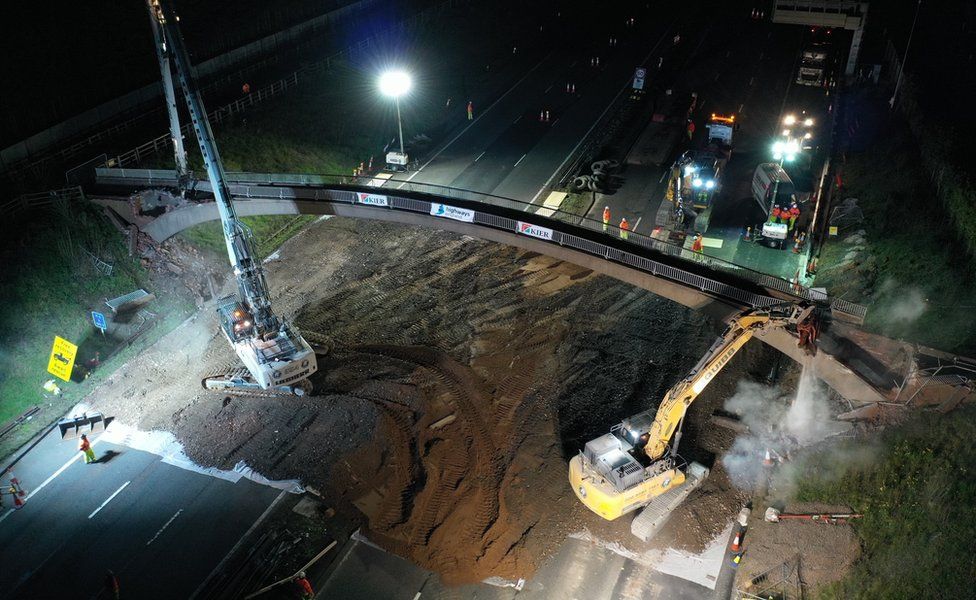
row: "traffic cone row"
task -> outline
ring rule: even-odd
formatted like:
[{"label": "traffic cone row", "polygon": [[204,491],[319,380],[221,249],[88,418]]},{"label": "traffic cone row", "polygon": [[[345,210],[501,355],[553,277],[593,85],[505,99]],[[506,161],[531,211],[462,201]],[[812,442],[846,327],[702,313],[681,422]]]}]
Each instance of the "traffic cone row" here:
[{"label": "traffic cone row", "polygon": [[753,9],[751,14],[751,18],[754,19],[763,19],[764,17],[764,10],[757,9]]},{"label": "traffic cone row", "polygon": [[565,89],[566,93],[573,94],[577,93],[576,92],[575,84],[573,83],[567,83]]},{"label": "traffic cone row", "polygon": [[550,111],[548,110],[541,110],[540,113],[539,118],[539,122],[546,123],[550,122]]}]

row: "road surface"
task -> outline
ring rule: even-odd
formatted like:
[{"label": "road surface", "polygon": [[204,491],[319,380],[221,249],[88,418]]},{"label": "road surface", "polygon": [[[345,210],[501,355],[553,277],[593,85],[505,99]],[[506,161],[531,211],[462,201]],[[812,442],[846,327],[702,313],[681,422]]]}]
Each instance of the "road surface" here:
[{"label": "road surface", "polygon": [[120,580],[123,598],[156,599],[189,598],[240,539],[284,492],[243,479],[235,483],[165,464],[159,456],[92,438],[99,462],[86,466],[77,449],[77,440],[62,441],[55,429],[13,469],[30,495],[22,510],[0,512],[0,598],[98,598],[107,569],[113,570]]}]

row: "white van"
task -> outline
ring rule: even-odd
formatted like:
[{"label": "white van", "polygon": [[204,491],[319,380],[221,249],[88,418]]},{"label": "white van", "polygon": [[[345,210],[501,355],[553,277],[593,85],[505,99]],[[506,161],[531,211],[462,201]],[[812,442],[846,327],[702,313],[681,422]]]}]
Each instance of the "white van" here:
[{"label": "white van", "polygon": [[762,163],[755,170],[752,186],[753,195],[767,217],[773,206],[778,204],[782,207],[789,207],[795,193],[794,185],[789,176],[778,163]]}]

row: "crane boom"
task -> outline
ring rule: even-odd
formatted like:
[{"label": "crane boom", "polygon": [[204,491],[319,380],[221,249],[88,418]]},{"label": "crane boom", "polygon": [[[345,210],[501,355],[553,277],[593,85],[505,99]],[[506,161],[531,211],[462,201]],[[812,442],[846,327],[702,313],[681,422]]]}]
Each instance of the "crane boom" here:
[{"label": "crane boom", "polygon": [[292,392],[294,384],[304,381],[317,367],[314,353],[301,336],[273,312],[264,271],[255,251],[250,231],[238,218],[215,139],[212,132],[199,88],[193,76],[188,52],[178,26],[178,20],[168,0],[148,0],[151,15],[159,27],[154,27],[154,34],[161,30],[163,38],[157,40],[174,60],[179,81],[210,182],[220,218],[230,263],[237,282],[238,295],[218,301],[218,312],[224,332],[256,382],[249,384],[239,378],[211,386],[204,380],[204,386],[221,388],[240,387],[281,388]]}]

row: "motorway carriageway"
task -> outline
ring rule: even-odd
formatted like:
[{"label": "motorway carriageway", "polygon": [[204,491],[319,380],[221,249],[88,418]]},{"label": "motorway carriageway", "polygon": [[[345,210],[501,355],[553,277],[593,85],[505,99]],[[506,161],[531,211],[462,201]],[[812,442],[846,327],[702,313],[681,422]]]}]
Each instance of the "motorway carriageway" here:
[{"label": "motorway carriageway", "polygon": [[111,569],[119,579],[123,598],[156,599],[190,598],[247,531],[263,520],[288,493],[241,478],[236,483],[164,463],[159,456],[91,436],[99,463],[86,466],[77,448],[78,440],[61,440],[55,428],[12,469],[29,494],[25,507],[14,512],[7,496],[0,519],[0,598],[98,598],[107,570]]},{"label": "motorway carriageway", "polygon": [[[574,39],[553,50],[495,102],[483,110],[475,107],[475,119],[422,161],[420,169],[407,175],[398,175],[385,184],[390,187],[403,186],[402,180],[454,187],[539,203],[544,199],[543,191],[557,170],[568,161],[574,151],[610,108],[615,98],[629,85],[635,68],[669,46],[678,20],[657,9],[651,13],[639,11],[638,22],[633,29],[623,26],[624,15],[618,13],[621,22],[610,27],[594,25],[588,32],[590,39]],[[608,47],[610,31],[620,40],[615,48]],[[566,82],[575,83],[576,95],[565,93]],[[549,122],[539,122],[540,111],[549,110]],[[600,67],[591,67],[590,58],[600,55]]]}]

